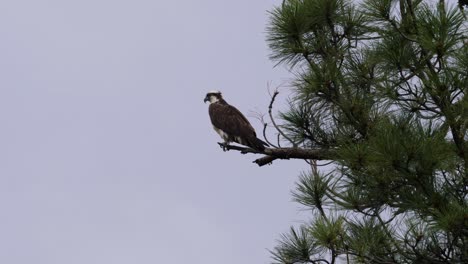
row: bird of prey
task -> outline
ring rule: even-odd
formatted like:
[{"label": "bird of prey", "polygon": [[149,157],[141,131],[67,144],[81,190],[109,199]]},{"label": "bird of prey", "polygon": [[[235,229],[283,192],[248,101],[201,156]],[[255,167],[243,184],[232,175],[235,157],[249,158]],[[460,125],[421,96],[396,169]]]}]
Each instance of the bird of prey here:
[{"label": "bird of prey", "polygon": [[263,151],[268,144],[256,137],[256,132],[245,116],[236,108],[225,101],[219,91],[209,91],[206,95],[204,102],[209,102],[209,115],[214,129],[221,137],[224,141],[225,146],[231,142],[235,142],[259,151]]}]

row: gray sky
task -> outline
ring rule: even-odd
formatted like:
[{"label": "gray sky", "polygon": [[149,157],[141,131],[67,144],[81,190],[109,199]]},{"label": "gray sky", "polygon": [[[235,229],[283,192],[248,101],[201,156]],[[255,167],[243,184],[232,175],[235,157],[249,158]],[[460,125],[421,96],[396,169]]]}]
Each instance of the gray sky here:
[{"label": "gray sky", "polygon": [[[78,1],[48,0],[16,0],[0,2],[0,263],[16,264],[189,263],[269,263],[270,256],[266,249],[274,247],[276,239],[293,224],[304,219],[291,199],[290,192],[296,177],[306,166],[298,161],[279,161],[270,166],[259,168],[250,162],[256,157],[223,151],[214,143],[221,140],[211,127],[203,99],[207,90],[220,89],[227,100],[249,116],[258,131],[262,125],[250,115],[252,111],[266,111],[269,99],[266,87],[267,80],[277,84],[292,76],[282,68],[273,68],[265,41],[265,28],[268,10],[281,1],[216,1],[84,0]],[[285,93],[278,100],[284,102]]]}]

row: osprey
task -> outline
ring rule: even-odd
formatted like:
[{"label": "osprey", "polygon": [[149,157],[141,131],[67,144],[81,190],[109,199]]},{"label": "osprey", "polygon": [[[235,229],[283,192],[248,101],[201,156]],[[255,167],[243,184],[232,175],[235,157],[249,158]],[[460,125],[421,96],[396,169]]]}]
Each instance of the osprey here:
[{"label": "osprey", "polygon": [[221,137],[224,141],[225,145],[231,142],[235,142],[259,151],[263,151],[268,144],[265,142],[257,138],[255,131],[245,116],[236,108],[228,104],[223,98],[220,91],[209,91],[205,97],[204,102],[210,102],[209,111],[209,115],[214,129]]}]

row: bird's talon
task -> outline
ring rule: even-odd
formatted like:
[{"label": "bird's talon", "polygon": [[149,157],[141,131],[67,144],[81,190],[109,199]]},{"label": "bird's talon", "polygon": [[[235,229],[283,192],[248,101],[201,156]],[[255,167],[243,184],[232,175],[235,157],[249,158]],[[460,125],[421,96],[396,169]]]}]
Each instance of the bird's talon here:
[{"label": "bird's talon", "polygon": [[218,143],[225,153],[225,151],[228,151],[227,144],[228,143]]}]

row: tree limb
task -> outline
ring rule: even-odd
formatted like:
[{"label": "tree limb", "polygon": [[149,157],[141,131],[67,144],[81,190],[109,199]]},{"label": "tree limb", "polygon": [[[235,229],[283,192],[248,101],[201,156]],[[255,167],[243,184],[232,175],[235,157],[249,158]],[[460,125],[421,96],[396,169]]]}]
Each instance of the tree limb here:
[{"label": "tree limb", "polygon": [[[273,117],[272,111],[274,102],[276,98],[276,97],[279,93],[278,89],[276,89],[273,94],[268,108],[268,112],[270,119],[272,123],[275,128],[281,135],[282,136],[292,144],[294,145],[296,143],[284,133],[276,123]],[[278,143],[279,145],[279,142]]]},{"label": "tree limb", "polygon": [[337,156],[334,151],[327,149],[314,149],[292,148],[267,148],[263,151],[256,150],[251,148],[232,145],[226,145],[223,143],[218,143],[223,149],[228,150],[234,150],[239,151],[243,154],[251,153],[254,154],[262,154],[266,156],[255,160],[252,162],[255,163],[259,166],[263,166],[269,164],[276,159],[302,159],[325,160],[331,160]]}]

